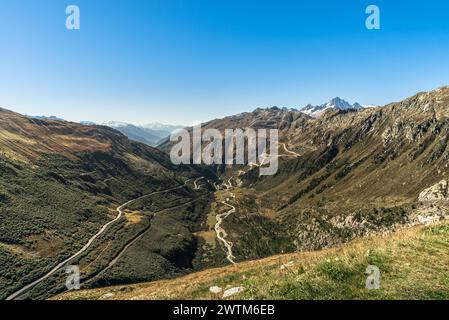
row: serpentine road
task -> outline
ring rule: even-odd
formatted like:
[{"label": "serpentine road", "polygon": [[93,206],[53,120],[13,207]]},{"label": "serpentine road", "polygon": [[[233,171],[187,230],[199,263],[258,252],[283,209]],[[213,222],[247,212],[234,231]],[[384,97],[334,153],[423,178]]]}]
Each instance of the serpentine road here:
[{"label": "serpentine road", "polygon": [[[215,229],[217,237],[225,246],[227,251],[227,260],[229,260],[232,264],[236,264],[234,260],[235,258],[232,253],[232,248],[233,244],[230,242],[226,240],[227,234],[225,230],[221,227],[222,221],[226,218],[231,214],[236,212],[236,208],[230,204],[224,201],[221,202],[221,203],[231,208],[230,210],[222,214],[220,214],[216,215],[216,218],[217,222],[215,226]],[[231,196],[234,197],[234,194],[231,193]]]},{"label": "serpentine road", "polygon": [[204,180],[206,179],[203,177],[201,177],[197,179],[194,181],[194,190],[198,190],[200,189],[200,185],[198,183],[199,181]]},{"label": "serpentine road", "polygon": [[[225,230],[221,226],[222,222],[231,214],[236,212],[236,207],[228,203],[229,199],[225,201],[220,202],[231,209],[223,214],[218,214],[216,217],[217,222],[215,226],[215,230],[217,237],[224,245],[226,249],[227,253],[227,259],[233,264],[235,264],[234,257],[232,253],[232,249],[233,245],[232,242],[226,240],[227,234]],[[301,157],[301,155],[288,149],[285,143],[281,143],[287,155],[277,155],[278,158],[283,157]],[[233,189],[232,182],[233,176],[226,182],[221,183],[228,191]],[[265,160],[266,160],[273,156],[265,154],[260,164],[250,164],[250,168],[254,165],[259,167],[265,164]],[[235,195],[230,191],[231,198],[235,198]],[[219,188],[214,182],[215,189],[219,191]],[[239,173],[239,177],[241,174],[240,172],[246,173],[240,169]]]},{"label": "serpentine road", "polygon": [[[95,275],[97,277],[105,272],[115,265],[131,246],[132,246],[138,241],[149,231],[151,227],[151,222],[150,225],[146,228],[129,242],[125,246],[122,250],[120,250],[118,254],[111,260],[107,266]],[[153,212],[154,216],[161,213],[162,212],[179,208],[186,206],[199,200],[203,198],[205,196],[203,195],[176,206],[165,208],[159,211],[155,212]]]},{"label": "serpentine road", "polygon": [[[13,300],[54,274],[71,261],[78,257],[89,249],[94,241],[105,232],[107,228],[122,218],[124,209],[130,204],[134,202],[156,194],[173,191],[184,187],[193,179],[188,179],[180,186],[172,188],[151,193],[129,201],[123,204],[116,209],[118,213],[117,217],[103,226],[98,233],[91,237],[84,247],[74,254],[60,263],[45,275],[12,294],[5,300]],[[215,226],[215,230],[218,238],[225,246],[227,250],[227,259],[233,264],[235,264],[234,260],[235,258],[232,253],[232,243],[226,240],[227,234],[225,230],[221,227],[222,221],[231,214],[236,212],[236,208],[228,203],[224,201],[221,203],[231,208],[230,210],[222,214],[217,215],[216,218],[217,222]],[[289,157],[300,157],[300,155],[292,151],[288,150],[285,143],[282,143],[285,151],[291,155],[279,155],[278,157],[286,156]],[[197,182],[205,178],[199,178],[194,181],[194,189],[196,190],[201,189]],[[226,189],[232,189],[231,177],[228,181],[228,184],[223,183]],[[262,162],[259,166],[264,164],[265,160],[264,158]],[[214,186],[218,189],[215,183]],[[234,197],[234,196],[231,192],[231,196]]]},{"label": "serpentine road", "polygon": [[116,222],[123,217],[123,210],[130,204],[134,202],[145,198],[154,195],[167,192],[173,191],[185,187],[189,181],[193,179],[188,179],[180,186],[168,189],[154,192],[140,197],[129,201],[123,204],[116,209],[118,213],[117,217],[113,220],[107,223],[102,227],[98,233],[91,237],[85,246],[77,252],[65,260],[60,263],[45,275],[12,294],[5,300],[13,300],[21,295],[41,282],[48,278],[57,272],[62,268],[68,263],[78,257],[89,249],[94,241],[96,239],[105,232],[108,227]]},{"label": "serpentine road", "polygon": [[[285,143],[281,143],[282,146],[283,144],[284,150],[288,153],[290,153],[290,156],[295,157],[301,157],[301,155],[293,151],[290,151],[287,147]],[[280,155],[283,156],[289,156],[287,155]]]}]

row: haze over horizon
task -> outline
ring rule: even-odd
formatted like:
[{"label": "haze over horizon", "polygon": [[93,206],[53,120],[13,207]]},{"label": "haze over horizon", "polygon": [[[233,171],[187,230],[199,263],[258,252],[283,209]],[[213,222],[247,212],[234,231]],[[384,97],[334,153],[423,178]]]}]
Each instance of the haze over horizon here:
[{"label": "haze over horizon", "polygon": [[[27,116],[38,118],[42,117],[47,118],[54,118],[58,120],[70,121],[80,123],[86,123],[91,122],[95,124],[105,124],[114,126],[125,125],[129,124],[138,126],[157,125],[180,126],[187,127],[199,123],[199,121],[194,121],[191,123],[164,123],[157,121],[146,121],[144,118],[137,122],[128,122],[120,120],[114,119],[100,122],[92,121],[88,119],[80,120],[76,120],[66,119],[57,115],[53,114],[32,114],[26,115]],[[256,107],[250,110],[245,110],[239,113],[251,112],[259,108],[271,108],[275,107],[280,108],[294,109],[300,111],[307,106],[303,106],[298,108],[289,108],[281,106],[265,106],[263,107]],[[320,106],[331,103],[328,101],[322,103],[312,104],[314,106]],[[219,119],[217,118],[200,121],[204,123],[212,120]],[[371,107],[376,105],[363,105],[366,107]],[[234,114],[229,114],[225,116],[234,116]],[[336,97],[332,99],[340,99],[340,97]],[[8,109],[6,106],[2,108]],[[12,112],[16,111],[10,109]],[[343,101],[347,102],[344,98]],[[353,103],[358,103],[357,101]]]},{"label": "haze over horizon", "polygon": [[446,17],[449,7],[447,1],[429,0],[425,6],[403,1],[375,1],[381,11],[381,30],[366,30],[365,25],[367,1],[340,2],[328,1],[312,4],[286,0],[282,5],[261,1],[194,2],[171,1],[117,1],[109,6],[100,1],[78,0],[74,2],[81,9],[81,30],[69,31],[65,29],[65,1],[46,0],[39,2],[25,0],[15,3],[0,3],[0,37],[6,45],[0,52],[0,65],[3,75],[0,79],[0,106],[23,114],[56,116],[72,121],[92,121],[100,123],[114,120],[137,124],[156,122],[187,125],[265,107],[300,108],[308,104],[320,104],[338,96],[352,103],[383,105],[395,101],[399,101],[420,91],[430,90],[446,85],[449,72],[449,22]]}]

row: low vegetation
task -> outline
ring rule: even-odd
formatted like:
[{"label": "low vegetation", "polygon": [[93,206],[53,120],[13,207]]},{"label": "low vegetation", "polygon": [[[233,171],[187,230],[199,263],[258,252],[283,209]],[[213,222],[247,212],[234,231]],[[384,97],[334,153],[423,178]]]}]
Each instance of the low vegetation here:
[{"label": "low vegetation", "polygon": [[[59,263],[80,250],[103,225],[117,216],[116,208],[125,202],[156,191],[182,186],[189,177],[198,174],[190,168],[172,165],[167,155],[155,149],[129,140],[118,132],[104,127],[85,126],[61,121],[34,120],[5,110],[0,110],[0,299],[4,299],[17,290],[43,276]],[[209,201],[206,190],[195,192],[186,187],[157,197],[150,197],[134,203],[127,208],[138,212],[138,218],[132,221],[126,216],[113,225],[93,243],[89,250],[71,263],[80,265],[84,286],[89,287],[104,283],[111,284],[153,280],[179,275],[201,267],[200,262],[194,264],[198,250],[193,233],[197,232]],[[24,294],[19,298],[45,298],[63,291],[65,286],[65,275],[62,269],[58,273],[47,279]],[[116,263],[105,273],[100,273],[117,257]],[[178,206],[179,210],[169,211],[171,207]],[[134,240],[133,246],[125,247]],[[165,215],[154,215],[163,211]]]},{"label": "low vegetation", "polygon": [[[385,237],[371,237],[356,240],[340,247],[313,252],[282,255],[254,261],[244,262],[237,265],[218,269],[213,269],[190,275],[177,279],[130,286],[102,288],[93,290],[72,292],[56,297],[56,299],[167,299],[221,299],[221,295],[211,293],[208,288],[215,286],[223,288],[244,287],[246,291],[231,298],[255,299],[449,299],[449,224],[445,222],[439,226],[411,228]],[[369,265],[374,265],[379,268],[381,276],[381,285],[379,290],[366,289],[366,270]]]}]

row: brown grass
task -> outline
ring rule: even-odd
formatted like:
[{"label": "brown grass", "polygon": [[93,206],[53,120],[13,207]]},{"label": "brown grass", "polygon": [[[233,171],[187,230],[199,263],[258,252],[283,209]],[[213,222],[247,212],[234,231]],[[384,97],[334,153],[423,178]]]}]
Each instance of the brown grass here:
[{"label": "brown grass", "polygon": [[[130,300],[175,299],[189,299],[193,293],[201,288],[215,286],[218,280],[231,276],[235,278],[244,278],[243,274],[248,272],[261,273],[265,270],[272,268],[276,269],[279,276],[288,271],[288,269],[282,270],[278,267],[292,261],[295,265],[300,264],[305,269],[310,268],[322,261],[337,255],[343,259],[353,254],[353,252],[364,252],[373,248],[380,249],[387,247],[391,242],[398,242],[417,237],[423,227],[419,226],[408,229],[386,236],[375,236],[356,240],[344,245],[337,247],[318,251],[278,255],[263,259],[239,263],[234,266],[230,266],[206,270],[171,280],[164,280],[134,285],[103,288],[81,291],[67,293],[56,297],[53,299],[102,299],[107,294],[113,294],[113,296],[108,295],[107,299]],[[213,299],[218,298],[209,293],[199,297],[206,299]]]},{"label": "brown grass", "polygon": [[70,159],[76,159],[76,153],[82,152],[101,151],[108,151],[111,147],[110,142],[104,137],[99,136],[92,133],[96,128],[68,122],[47,120],[43,121],[34,120],[24,116],[2,109],[0,109],[0,150],[1,154],[11,159],[23,162],[28,162],[38,157],[44,153],[58,153]]}]

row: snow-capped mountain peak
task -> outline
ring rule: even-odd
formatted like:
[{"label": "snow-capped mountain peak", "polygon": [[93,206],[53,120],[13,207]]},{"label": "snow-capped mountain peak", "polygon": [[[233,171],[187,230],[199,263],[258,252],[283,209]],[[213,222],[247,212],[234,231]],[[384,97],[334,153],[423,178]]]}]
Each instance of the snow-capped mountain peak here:
[{"label": "snow-capped mountain peak", "polygon": [[316,106],[314,106],[310,104],[300,110],[302,112],[308,115],[313,117],[317,117],[321,115],[325,110],[333,108],[334,109],[344,110],[351,109],[360,109],[364,108],[361,104],[357,103],[351,104],[345,100],[338,97],[337,97],[324,104]]}]

